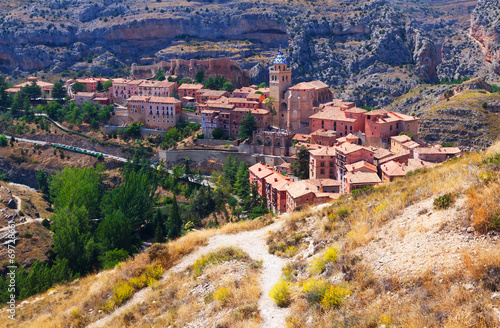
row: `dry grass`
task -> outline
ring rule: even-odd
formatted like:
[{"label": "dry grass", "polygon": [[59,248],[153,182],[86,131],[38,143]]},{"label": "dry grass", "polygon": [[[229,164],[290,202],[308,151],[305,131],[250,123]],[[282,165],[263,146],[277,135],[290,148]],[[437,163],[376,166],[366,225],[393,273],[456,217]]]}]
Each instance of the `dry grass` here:
[{"label": "dry grass", "polygon": [[[409,206],[428,199],[434,199],[445,194],[457,196],[467,195],[465,205],[471,216],[465,216],[466,225],[469,218],[481,232],[487,231],[480,228],[486,224],[491,228],[492,217],[498,213],[500,197],[500,181],[498,173],[500,165],[482,163],[485,159],[500,152],[500,143],[497,143],[486,152],[465,154],[462,158],[449,161],[431,170],[420,172],[378,188],[371,192],[357,197],[346,196],[319,212],[311,208],[290,218],[285,225],[288,233],[277,232],[269,238],[270,245],[284,243],[290,238],[290,234],[302,234],[314,237],[315,243],[324,247],[333,244],[338,244],[339,258],[336,264],[323,267],[322,257],[316,257],[308,266],[296,258],[283,274],[288,280],[299,285],[308,281],[320,281],[341,275],[352,295],[338,308],[328,309],[308,300],[306,296],[318,296],[310,291],[310,282],[305,286],[309,294],[293,292],[291,307],[292,316],[287,319],[287,327],[332,326],[367,327],[378,327],[382,325],[400,327],[497,327],[500,323],[493,309],[490,299],[492,292],[500,291],[500,248],[492,243],[492,248],[464,248],[461,258],[456,259],[456,268],[452,273],[438,275],[429,269],[421,271],[420,276],[408,278],[387,274],[384,278],[376,276],[360,259],[348,255],[361,246],[366,246],[373,238],[378,230],[388,222],[396,218]],[[396,234],[405,235],[406,231],[402,228]],[[462,227],[461,218],[457,217],[458,226]],[[323,292],[322,287],[316,290]]]},{"label": "dry grass", "polygon": [[143,303],[136,305],[114,321],[109,327],[121,327],[125,326],[144,327],[162,327],[169,326],[182,327],[190,325],[209,327],[213,326],[228,327],[258,327],[261,321],[258,311],[257,303],[260,293],[258,277],[260,269],[245,253],[238,249],[234,249],[234,254],[244,255],[233,258],[225,256],[229,253],[223,250],[206,255],[207,258],[221,258],[221,254],[225,260],[221,262],[216,261],[203,267],[200,275],[196,278],[192,277],[192,268],[188,268],[185,272],[171,273],[169,277],[161,281],[148,295]]},{"label": "dry grass", "polygon": [[260,229],[273,223],[272,218],[268,216],[264,216],[253,220],[249,220],[232,223],[232,222],[224,225],[217,230],[218,234],[235,234],[240,232]]},{"label": "dry grass", "polygon": [[[108,308],[104,305],[114,299],[116,288],[123,288],[123,283],[137,280],[154,261],[159,264],[166,270],[177,263],[185,256],[201,246],[205,245],[210,237],[216,234],[232,233],[257,229],[270,224],[271,220],[261,219],[246,221],[230,224],[226,229],[225,225],[219,229],[211,229],[192,232],[176,240],[170,242],[165,246],[157,247],[155,254],[139,254],[125,262],[119,264],[113,269],[90,275],[65,285],[53,287],[55,294],[51,295],[44,294],[36,295],[28,299],[26,303],[19,307],[23,314],[14,324],[7,320],[7,313],[0,310],[0,319],[7,323],[7,327],[58,327],[87,325],[100,319],[104,316],[106,311],[116,306],[116,304]],[[246,285],[239,288],[237,294],[240,299],[244,299],[241,291],[249,292],[251,285]],[[135,288],[123,300],[132,297],[140,288]],[[76,316],[71,314],[76,308],[80,309],[81,315]],[[161,288],[154,285],[153,288]],[[255,292],[249,294],[255,296]],[[141,288],[146,285],[142,284]]]}]

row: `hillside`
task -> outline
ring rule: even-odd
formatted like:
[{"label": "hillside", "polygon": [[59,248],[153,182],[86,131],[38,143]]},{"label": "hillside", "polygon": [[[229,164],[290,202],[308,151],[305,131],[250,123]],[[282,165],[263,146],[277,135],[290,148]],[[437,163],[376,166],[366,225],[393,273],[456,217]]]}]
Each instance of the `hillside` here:
[{"label": "hillside", "polygon": [[[401,327],[490,327],[499,325],[498,302],[500,260],[498,256],[498,222],[500,186],[500,146],[498,142],[486,152],[470,153],[429,170],[419,171],[395,182],[351,196],[345,196],[336,202],[281,216],[275,224],[264,228],[265,222],[253,221],[227,226],[220,231],[193,232],[165,246],[155,246],[146,254],[140,254],[115,268],[55,288],[47,293],[31,297],[18,306],[23,315],[14,326],[19,327],[93,326],[147,327],[174,326],[209,327],[256,327],[260,325],[274,327],[286,327],[322,327],[346,324],[352,327],[378,327],[382,325]],[[281,302],[282,310],[268,303],[270,287],[282,273],[282,282],[270,292]],[[7,322],[6,311],[1,311],[0,318]]]},{"label": "hillside", "polygon": [[483,149],[491,145],[498,138],[499,130],[500,93],[492,91],[492,87],[479,77],[465,82],[448,85],[444,84],[438,85],[416,87],[406,94],[398,98],[387,108],[409,114],[418,116],[420,120],[419,134],[421,139],[430,143],[452,143],[456,145]]},{"label": "hillside", "polygon": [[[40,0],[26,4],[22,2],[14,9],[15,3],[0,8],[0,69],[16,78],[37,71],[44,71],[44,77],[56,79],[72,70],[81,75],[127,76],[131,63],[143,64],[175,58],[203,58],[227,56],[237,60],[243,68],[250,69],[255,83],[267,81],[267,68],[279,47],[287,48],[295,83],[318,78],[336,88],[339,97],[357,101],[362,105],[385,105],[422,81],[435,82],[441,77],[471,76],[490,72],[492,65],[483,60],[480,47],[469,35],[470,13],[475,5],[474,1],[431,1],[422,2],[373,0],[344,2],[339,0],[291,1],[276,0],[264,2],[242,1],[180,1],[170,2],[121,0],[113,2],[105,0],[78,1]],[[475,11],[475,16],[481,15],[484,8],[480,7]],[[493,72],[489,78],[497,79]]]}]

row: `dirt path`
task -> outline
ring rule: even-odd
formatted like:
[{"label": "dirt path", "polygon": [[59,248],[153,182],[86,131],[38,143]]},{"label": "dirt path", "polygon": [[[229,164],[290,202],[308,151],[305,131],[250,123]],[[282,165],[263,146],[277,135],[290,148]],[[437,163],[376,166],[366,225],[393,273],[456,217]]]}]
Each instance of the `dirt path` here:
[{"label": "dirt path", "polygon": [[21,211],[22,200],[18,196],[12,195],[14,199],[15,198],[17,202],[17,212]]},{"label": "dirt path", "polygon": [[[261,290],[262,293],[258,303],[261,316],[263,320],[261,327],[272,328],[281,328],[285,327],[285,320],[289,313],[289,309],[282,309],[277,307],[269,296],[270,289],[278,282],[282,273],[282,268],[286,261],[276,256],[269,254],[267,250],[266,239],[268,231],[275,231],[282,227],[283,221],[281,220],[271,225],[258,230],[249,231],[236,234],[222,235],[217,235],[210,238],[207,245],[188,255],[180,263],[173,267],[164,275],[163,280],[168,279],[171,273],[181,272],[187,268],[203,255],[212,252],[221,247],[235,246],[240,248],[251,256],[255,260],[262,260],[262,272],[260,280]],[[149,288],[145,288],[134,295],[132,299],[112,313],[98,321],[88,326],[89,328],[98,327],[106,327],[110,322],[135,305],[146,299],[151,291]]]}]

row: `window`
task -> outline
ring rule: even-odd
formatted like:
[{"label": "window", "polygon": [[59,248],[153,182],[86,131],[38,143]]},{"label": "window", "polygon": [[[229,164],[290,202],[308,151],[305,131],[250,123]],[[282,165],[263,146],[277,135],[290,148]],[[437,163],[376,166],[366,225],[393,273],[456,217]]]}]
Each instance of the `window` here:
[{"label": "window", "polygon": [[330,162],[330,167],[333,167],[334,165],[334,163],[332,162]]},{"label": "window", "polygon": [[323,167],[325,167],[325,162],[320,162],[320,166]]},{"label": "window", "polygon": [[320,174],[324,174],[324,169],[321,169],[320,172]]}]

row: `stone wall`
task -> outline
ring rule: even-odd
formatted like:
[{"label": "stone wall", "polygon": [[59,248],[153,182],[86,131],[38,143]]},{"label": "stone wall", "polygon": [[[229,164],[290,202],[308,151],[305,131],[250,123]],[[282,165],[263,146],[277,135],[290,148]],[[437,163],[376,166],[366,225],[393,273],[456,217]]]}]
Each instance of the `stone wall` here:
[{"label": "stone wall", "polygon": [[167,75],[173,75],[185,77],[190,77],[194,78],[199,71],[203,71],[205,73],[205,77],[214,76],[212,77],[222,76],[227,80],[232,82],[237,87],[249,85],[251,81],[249,71],[241,69],[240,65],[236,62],[229,58],[215,58],[213,59],[200,60],[194,59],[187,60],[179,59],[175,59],[169,62],[163,61],[156,64],[143,66],[138,66],[134,63],[131,67],[131,76],[135,79],[148,79],[153,77],[159,69],[164,69]]},{"label": "stone wall", "polygon": [[[163,136],[166,132],[165,130],[160,130],[144,128],[141,128],[141,137],[155,135],[159,135]],[[102,127],[102,128],[106,134],[116,133],[117,132],[121,129],[125,129],[126,127],[114,125],[106,125]]]},{"label": "stone wall", "polygon": [[190,122],[195,123],[200,123],[201,125],[201,115],[196,115],[195,113],[183,110],[181,112],[180,118],[182,119],[186,119]]},{"label": "stone wall", "polygon": [[246,162],[249,166],[261,162],[270,166],[276,166],[285,162],[281,157],[252,154],[234,151],[210,150],[174,150],[168,151],[164,150],[160,150],[157,155],[159,159],[165,162],[170,166],[172,166],[182,161],[187,157],[189,157],[191,161],[197,164],[199,169],[207,171],[206,173],[211,173],[210,170],[219,169],[219,171],[229,155],[236,157],[241,161]]},{"label": "stone wall", "polygon": [[234,141],[224,140],[220,140],[202,139],[197,139],[194,143],[198,146],[206,146],[210,147],[217,146],[221,146],[228,145],[235,146],[236,142]]}]

